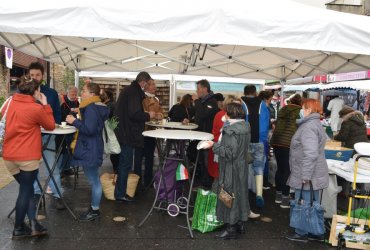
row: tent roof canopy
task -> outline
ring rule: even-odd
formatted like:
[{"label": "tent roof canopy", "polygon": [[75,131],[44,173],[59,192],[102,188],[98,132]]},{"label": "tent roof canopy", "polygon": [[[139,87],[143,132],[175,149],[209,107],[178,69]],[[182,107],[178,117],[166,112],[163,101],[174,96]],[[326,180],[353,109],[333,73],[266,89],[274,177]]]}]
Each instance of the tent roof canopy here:
[{"label": "tent roof canopy", "polygon": [[370,35],[370,19],[366,17],[337,12],[311,7],[286,0],[248,1],[239,0],[223,1],[206,0],[181,2],[168,0],[153,2],[141,0],[132,1],[129,5],[111,0],[95,3],[86,0],[80,1],[66,0],[58,3],[58,8],[53,1],[41,0],[36,4],[32,2],[11,2],[0,6],[0,44],[5,45],[32,55],[79,70],[100,71],[145,71],[164,74],[187,74],[260,79],[291,79],[315,75],[364,70],[370,68],[370,52],[368,48]]}]

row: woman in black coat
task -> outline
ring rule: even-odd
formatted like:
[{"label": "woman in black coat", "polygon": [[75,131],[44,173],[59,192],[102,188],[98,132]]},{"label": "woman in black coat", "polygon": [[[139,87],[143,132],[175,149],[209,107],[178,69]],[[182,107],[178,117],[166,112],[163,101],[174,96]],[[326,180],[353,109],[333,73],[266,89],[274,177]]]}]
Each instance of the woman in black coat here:
[{"label": "woman in black coat", "polygon": [[187,123],[193,120],[195,114],[195,110],[193,106],[193,102],[191,94],[187,94],[182,97],[180,103],[174,105],[171,109],[168,114],[168,116],[170,119],[170,121]]}]

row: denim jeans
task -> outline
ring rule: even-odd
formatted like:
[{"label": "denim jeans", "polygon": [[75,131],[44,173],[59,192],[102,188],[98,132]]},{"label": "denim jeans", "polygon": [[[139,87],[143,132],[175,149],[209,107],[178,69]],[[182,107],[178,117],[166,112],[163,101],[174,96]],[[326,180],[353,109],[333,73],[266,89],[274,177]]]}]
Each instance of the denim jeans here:
[{"label": "denim jeans", "polygon": [[[45,157],[50,168],[52,168],[52,164],[54,163],[56,156],[56,152],[47,150],[44,153]],[[63,193],[63,188],[62,190],[61,183],[60,170],[58,166],[54,169],[53,176],[58,187],[61,193]],[[50,187],[55,198],[60,198],[54,184],[50,178],[50,180],[48,184]],[[55,135],[51,135],[49,143],[47,147],[53,150],[55,150],[56,147],[55,142]],[[37,194],[41,194],[41,191],[36,181],[35,181],[33,185],[34,187],[34,193]],[[44,161],[41,165],[43,166],[45,170],[44,169],[45,176],[49,176],[49,172],[46,168]],[[48,136],[43,135],[42,140],[43,145],[46,143]]]},{"label": "denim jeans", "polygon": [[26,213],[30,221],[36,219],[36,206],[35,202],[33,198],[33,184],[35,181],[37,176],[38,170],[30,171],[21,171],[17,174],[13,176],[20,185],[18,197],[16,203],[16,208],[15,222],[15,226],[21,226],[24,222]]},{"label": "denim jeans", "polygon": [[127,182],[129,172],[132,168],[133,160],[134,147],[130,146],[126,144],[121,144],[121,150],[119,162],[118,173],[117,178],[114,195],[115,199],[119,199],[123,198],[126,194]]},{"label": "denim jeans", "polygon": [[[303,200],[306,202],[311,202],[311,191],[309,190],[303,190],[302,195]],[[308,233],[309,232],[298,229],[295,229],[295,232],[300,235],[307,235]],[[300,197],[301,189],[295,189],[295,198],[297,201]],[[317,191],[314,191],[314,196],[317,202],[319,199],[319,190],[315,190]]]},{"label": "denim jeans", "polygon": [[266,157],[265,153],[264,144],[263,142],[259,142],[257,143],[252,143],[248,144],[250,145],[249,151],[252,153],[253,157],[253,161],[252,165],[253,167],[254,175],[263,175],[265,166]]},{"label": "denim jeans", "polygon": [[[73,139],[74,135],[75,134],[69,134],[71,135],[66,135],[65,140],[63,144],[63,149],[61,153],[59,160],[58,158],[58,163],[57,167],[60,171],[61,172],[65,170],[67,170],[71,168],[70,164],[72,156],[68,153],[72,151],[67,152],[70,150],[70,145]],[[57,144],[56,146],[58,146]]]},{"label": "denim jeans", "polygon": [[102,195],[102,187],[99,176],[99,167],[93,167],[89,166],[91,167],[83,167],[84,173],[89,183],[92,187],[91,200],[91,207],[95,210],[99,209],[99,207]]}]

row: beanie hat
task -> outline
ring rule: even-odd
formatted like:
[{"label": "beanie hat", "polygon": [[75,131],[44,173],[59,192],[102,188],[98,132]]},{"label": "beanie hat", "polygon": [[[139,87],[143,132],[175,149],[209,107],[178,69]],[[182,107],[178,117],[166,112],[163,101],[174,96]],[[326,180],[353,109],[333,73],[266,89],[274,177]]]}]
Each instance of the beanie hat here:
[{"label": "beanie hat", "polygon": [[353,108],[345,105],[339,112],[339,116],[342,117],[350,113],[355,111]]}]

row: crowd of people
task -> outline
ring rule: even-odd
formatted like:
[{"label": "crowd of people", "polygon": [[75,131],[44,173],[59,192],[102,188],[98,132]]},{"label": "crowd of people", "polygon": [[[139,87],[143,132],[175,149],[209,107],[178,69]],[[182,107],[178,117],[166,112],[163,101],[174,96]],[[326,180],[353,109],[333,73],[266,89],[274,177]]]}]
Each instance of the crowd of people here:
[{"label": "crowd of people", "polygon": [[[58,96],[57,92],[48,86],[43,79],[44,69],[40,63],[32,63],[29,67],[29,79],[21,82],[16,93],[6,103],[1,111],[6,117],[6,131],[3,149],[3,156],[6,167],[20,185],[16,206],[16,215],[13,238],[45,235],[48,230],[38,223],[35,216],[36,204],[41,198],[41,191],[37,180],[39,167],[45,164],[41,160],[42,146],[46,139],[42,137],[40,127],[51,131],[64,120],[78,130],[75,134],[66,137],[58,166],[53,174],[59,193],[53,182],[48,182],[57,210],[65,208],[60,196],[63,191],[61,184],[61,174],[70,174],[71,166],[81,166],[91,187],[91,205],[78,217],[82,221],[93,221],[101,215],[100,206],[102,195],[102,187],[99,177],[99,169],[103,161],[103,139],[102,134],[105,121],[114,117],[119,121],[115,132],[121,148],[121,153],[110,155],[113,171],[118,175],[113,196],[117,202],[133,202],[134,198],[126,194],[128,175],[132,170],[139,176],[143,187],[150,188],[153,177],[154,154],[156,142],[154,138],[143,137],[142,133],[153,128],[146,126],[146,122],[165,118],[163,109],[159,100],[155,95],[157,85],[148,72],[140,72],[132,83],[121,90],[116,103],[112,91],[100,89],[99,85],[87,80],[80,93],[80,103],[77,98],[79,90],[75,87],[68,87],[66,95]],[[277,170],[275,176],[276,189],[275,202],[282,208],[289,208],[291,200],[301,196],[308,202],[310,198],[310,185],[317,199],[318,191],[328,187],[328,169],[324,153],[324,149],[327,136],[320,122],[322,107],[319,101],[314,99],[303,99],[298,93],[291,97],[288,104],[278,110],[274,95],[268,91],[258,91],[254,85],[245,86],[244,95],[240,97],[229,95],[225,97],[221,93],[214,94],[208,81],[204,79],[196,82],[196,94],[187,94],[169,110],[168,120],[186,124],[192,122],[198,125],[197,130],[214,134],[213,142],[209,140],[199,153],[199,185],[218,194],[222,191],[233,194],[233,202],[231,208],[218,199],[216,211],[217,219],[223,222],[228,226],[217,236],[222,239],[233,239],[246,232],[244,223],[250,218],[255,218],[259,216],[251,211],[249,202],[248,176],[250,164],[254,174],[256,198],[254,202],[257,208],[262,209],[265,205],[263,194],[264,187],[268,186],[268,176],[270,152],[271,146],[277,163]],[[343,100],[335,98],[324,107],[327,112],[331,112],[334,139],[344,142],[344,146],[352,148],[355,142],[367,141],[366,128],[362,114],[349,107],[343,105]],[[313,235],[307,230],[297,230],[287,239],[302,241],[323,239],[323,235]],[[48,146],[55,150],[62,143],[58,136],[53,135]],[[44,152],[46,161],[51,162],[55,159],[55,151]],[[187,150],[189,159],[193,157],[196,143],[190,143]],[[29,225],[24,222],[27,214]],[[73,153],[70,159],[68,149]]]}]

